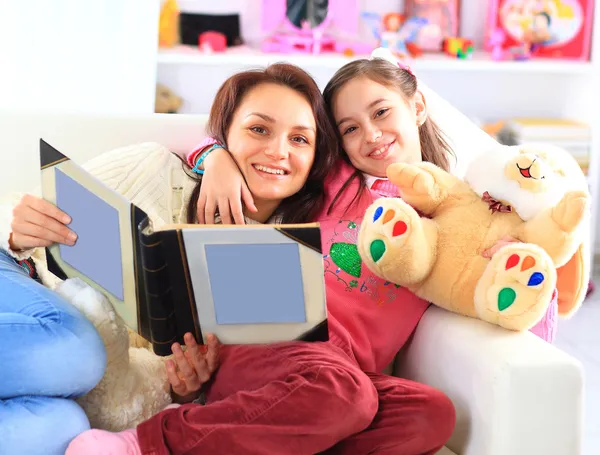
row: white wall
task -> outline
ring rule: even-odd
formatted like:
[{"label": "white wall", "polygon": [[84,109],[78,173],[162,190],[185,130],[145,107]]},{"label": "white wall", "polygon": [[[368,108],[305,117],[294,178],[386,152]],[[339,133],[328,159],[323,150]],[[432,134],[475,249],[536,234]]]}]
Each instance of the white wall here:
[{"label": "white wall", "polygon": [[156,75],[156,58],[158,35],[159,0],[0,0],[0,85],[4,88],[0,99],[0,108],[11,108],[88,113],[140,113],[153,112]]}]

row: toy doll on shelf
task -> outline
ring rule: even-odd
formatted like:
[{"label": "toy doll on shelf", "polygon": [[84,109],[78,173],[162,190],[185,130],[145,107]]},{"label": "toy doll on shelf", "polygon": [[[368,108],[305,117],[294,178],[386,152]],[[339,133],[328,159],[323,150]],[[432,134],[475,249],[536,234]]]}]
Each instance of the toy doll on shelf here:
[{"label": "toy doll on shelf", "polygon": [[415,43],[415,39],[420,30],[428,23],[427,19],[414,17],[406,19],[404,15],[394,12],[382,16],[376,13],[367,12],[363,12],[360,17],[367,22],[371,28],[373,35],[378,41],[378,47],[390,49],[399,59],[404,60],[410,57],[417,57],[421,55],[422,51]]}]

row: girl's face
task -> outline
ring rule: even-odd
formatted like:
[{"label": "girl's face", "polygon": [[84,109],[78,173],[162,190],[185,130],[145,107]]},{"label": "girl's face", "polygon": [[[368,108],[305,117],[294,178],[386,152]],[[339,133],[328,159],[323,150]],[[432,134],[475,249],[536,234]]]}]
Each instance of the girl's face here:
[{"label": "girl's face", "polygon": [[306,182],[315,157],[316,123],[310,103],[300,94],[285,86],[269,83],[265,83],[255,87],[248,92],[235,112],[227,134],[227,147],[238,164],[256,202],[263,201],[280,201],[298,192]]},{"label": "girl's face", "polygon": [[412,99],[406,100],[400,92],[382,85],[365,77],[358,77],[351,80],[344,85],[335,96],[333,102],[333,112],[338,130],[341,136],[344,148],[354,166],[361,171],[377,177],[385,177],[388,165],[397,162],[413,163],[422,161],[418,127],[426,120],[426,109],[424,99],[419,91]]}]

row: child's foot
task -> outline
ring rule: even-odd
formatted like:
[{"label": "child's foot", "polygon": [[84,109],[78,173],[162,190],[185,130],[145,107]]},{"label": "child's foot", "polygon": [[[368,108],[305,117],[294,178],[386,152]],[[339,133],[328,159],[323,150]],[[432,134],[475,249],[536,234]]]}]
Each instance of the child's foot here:
[{"label": "child's foot", "polygon": [[433,264],[436,235],[435,229],[426,229],[425,224],[431,220],[421,219],[414,209],[401,199],[379,199],[368,208],[359,231],[358,247],[361,257],[369,269],[378,276],[398,285],[407,286],[417,283],[424,279],[429,273]]},{"label": "child's foot", "polygon": [[552,299],[552,295],[556,285],[556,269],[549,255],[537,245],[518,243],[513,243],[502,248],[494,255],[477,284],[475,291],[475,309],[478,316],[483,320],[513,330],[525,330],[529,329],[539,322],[545,314]]},{"label": "child's foot", "polygon": [[68,447],[65,455],[141,455],[141,449],[140,449],[135,428],[118,433],[113,433],[101,430],[92,429],[82,433],[71,442]]}]

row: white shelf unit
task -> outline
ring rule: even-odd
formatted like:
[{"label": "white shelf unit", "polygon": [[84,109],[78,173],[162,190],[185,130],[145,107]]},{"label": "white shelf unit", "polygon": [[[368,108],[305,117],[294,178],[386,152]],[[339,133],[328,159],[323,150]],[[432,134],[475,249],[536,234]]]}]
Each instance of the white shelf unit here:
[{"label": "white shelf unit", "polygon": [[[494,121],[509,117],[567,117],[590,124],[593,130],[592,151],[589,175],[591,193],[593,198],[592,237],[596,239],[600,182],[600,28],[600,5],[593,11],[596,25],[593,40],[593,54],[590,62],[537,59],[523,62],[515,61],[494,62],[486,53],[476,51],[470,60],[460,60],[441,55],[427,55],[414,61],[411,66],[421,79],[468,116],[479,121]],[[240,12],[243,37],[251,48],[232,49],[225,53],[204,54],[192,47],[181,47],[159,50],[157,67],[158,81],[168,86],[182,97],[185,103],[182,109],[183,113],[206,113],[218,88],[225,78],[238,71],[279,61],[286,61],[300,65],[310,73],[322,89],[337,69],[352,59],[338,54],[313,55],[299,54],[265,54],[251,49],[260,41],[260,1],[225,0],[207,10],[200,0],[185,0],[185,8],[195,8],[195,12]],[[483,47],[488,3],[477,0],[463,0],[461,7],[461,35],[474,41],[477,50]],[[362,9],[382,13],[402,9],[402,0],[360,0]],[[372,39],[365,26],[361,26],[361,36],[366,40]]]},{"label": "white shelf unit", "polygon": [[[337,70],[341,66],[357,58],[368,58],[367,54],[349,57],[335,53],[325,53],[316,55],[306,54],[290,54],[264,53],[246,46],[231,48],[226,52],[206,54],[194,46],[181,45],[173,48],[160,49],[158,55],[158,66],[169,65],[201,65],[205,66],[224,65],[240,65],[263,66],[277,62],[284,61],[301,66],[315,66]],[[481,71],[500,72],[570,74],[590,74],[593,70],[592,62],[576,61],[567,63],[551,59],[539,59],[522,62],[514,61],[493,61],[487,52],[475,51],[471,58],[463,60],[457,59],[441,54],[428,54],[411,62],[411,67],[416,71]]]}]

